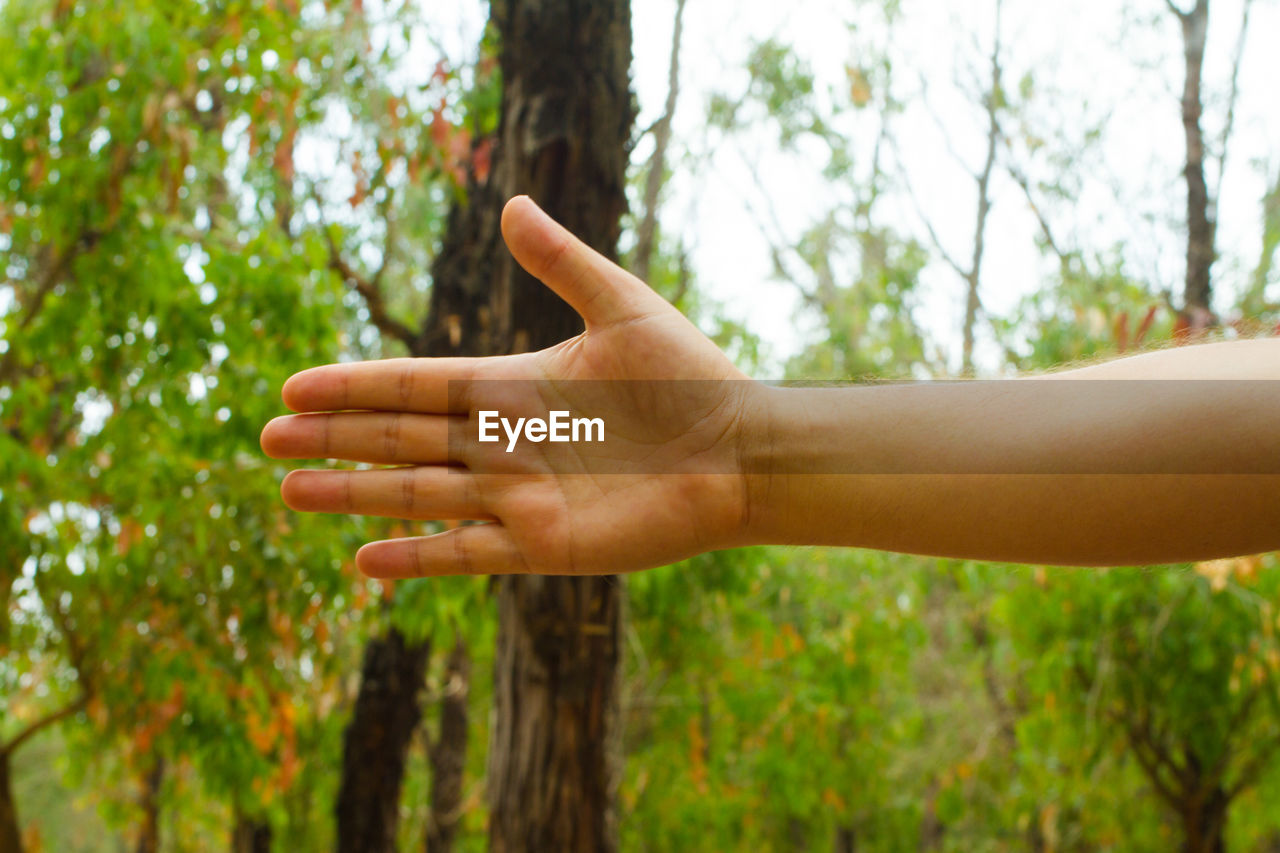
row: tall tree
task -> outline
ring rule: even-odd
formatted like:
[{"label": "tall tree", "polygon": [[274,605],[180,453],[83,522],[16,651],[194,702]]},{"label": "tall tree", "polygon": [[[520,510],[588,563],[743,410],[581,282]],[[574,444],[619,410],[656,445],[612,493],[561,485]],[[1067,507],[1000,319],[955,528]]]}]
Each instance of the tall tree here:
[{"label": "tall tree", "polygon": [[[377,353],[401,350],[416,358],[481,353],[484,339],[479,328],[492,256],[498,245],[499,202],[492,199],[488,158],[496,106],[489,101],[496,82],[487,43],[482,48],[467,91],[445,90],[438,105],[420,118],[406,108],[405,99],[376,82],[360,129],[368,144],[352,153],[357,188],[350,203],[377,224],[383,240],[376,268],[367,272],[355,257],[363,240],[359,227],[352,227],[349,241],[336,226],[321,224],[328,245],[329,267],[356,295],[378,340]],[[384,600],[389,617],[366,644],[353,716],[345,729],[340,789],[335,806],[339,851],[388,851],[396,849],[401,797],[409,752],[421,721],[433,631],[446,623],[416,596],[414,582],[396,584]],[[435,755],[458,775],[433,786],[432,815],[457,815],[466,737],[436,744]],[[429,265],[431,288],[428,312],[415,317],[410,311],[422,265]],[[475,584],[426,581],[436,601],[470,593]],[[451,203],[434,228],[423,227],[422,207],[436,208],[441,195]],[[463,728],[468,681],[456,687],[450,712],[461,715]],[[456,78],[441,59],[430,84],[443,84]],[[456,125],[444,117],[446,104],[466,120]],[[469,679],[469,667],[453,666],[454,681]],[[431,256],[424,249],[439,238],[439,249]],[[460,636],[454,654],[465,654],[466,646]]]},{"label": "tall tree", "polygon": [[1000,115],[1005,103],[1003,78],[1002,31],[1003,1],[995,0],[992,45],[988,60],[988,70],[985,90],[980,95],[985,131],[982,164],[976,171],[965,165],[975,185],[976,205],[970,258],[967,263],[962,262],[946,249],[930,219],[924,214],[907,182],[908,191],[936,251],[965,284],[965,306],[961,329],[962,338],[961,369],[966,376],[974,373],[973,357],[978,318],[982,310],[981,289],[984,261],[986,257],[986,235],[993,202],[992,185],[1001,138]]},{"label": "tall tree", "polygon": [[[497,853],[524,850],[600,851],[616,849],[614,801],[617,772],[617,694],[622,588],[616,577],[511,577],[497,581],[499,624],[495,662],[495,714],[489,756],[490,842]],[[501,198],[525,192],[590,246],[614,257],[625,200],[626,145],[633,120],[629,80],[631,49],[630,6],[626,0],[579,3],[572,0],[494,0],[491,17],[499,32],[503,96],[494,179]],[[583,331],[578,315],[503,253],[497,261],[488,302],[492,352],[518,352],[552,345]]]},{"label": "tall tree", "polygon": [[1202,74],[1209,19],[1209,0],[1197,0],[1192,8],[1184,11],[1171,0],[1165,1],[1180,23],[1182,37],[1184,61],[1184,82],[1181,100],[1181,116],[1185,140],[1184,176],[1186,185],[1187,238],[1185,282],[1183,295],[1185,323],[1192,330],[1203,329],[1213,322],[1211,306],[1211,268],[1215,259],[1215,238],[1216,226],[1205,175],[1205,141],[1201,120],[1203,111]]},{"label": "tall tree", "polygon": [[[1202,120],[1204,110],[1203,71],[1210,16],[1210,0],[1196,0],[1190,9],[1180,8],[1174,0],[1166,0],[1166,4],[1180,25],[1183,54],[1184,78],[1180,104],[1185,150],[1183,173],[1186,191],[1186,265],[1180,330],[1195,332],[1214,324],[1216,320],[1211,304],[1213,284],[1211,271],[1217,257],[1217,211],[1219,203],[1239,93],[1239,76],[1248,33],[1252,0],[1244,0],[1239,30],[1232,57],[1228,92],[1223,123],[1215,151],[1210,150]],[[1206,160],[1216,160],[1217,179],[1212,190],[1206,178]]]},{"label": "tall tree", "polygon": [[1197,564],[1196,572],[1111,570],[1101,576],[1065,574],[1014,590],[1009,613],[1026,613],[1034,602],[1039,618],[1010,620],[1007,629],[1026,642],[1027,659],[1057,676],[1046,684],[1066,704],[1052,724],[1063,731],[1079,726],[1085,739],[1104,738],[1097,745],[1120,742],[1141,771],[1148,791],[1174,822],[1183,853],[1218,853],[1226,849],[1231,814],[1276,766],[1280,750],[1280,728],[1274,710],[1280,698],[1280,658],[1274,622],[1277,575],[1271,557],[1252,557]]},{"label": "tall tree", "polygon": [[463,786],[468,728],[468,698],[471,676],[470,650],[460,632],[455,631],[455,641],[446,661],[441,694],[439,731],[428,747],[432,778],[432,799],[425,847],[426,853],[452,853],[463,799]]},{"label": "tall tree", "polygon": [[[580,6],[567,0],[549,3],[511,0],[491,4],[491,20],[498,38],[502,91],[499,125],[490,169],[481,171],[473,160],[465,192],[455,197],[433,266],[429,314],[419,328],[393,318],[377,275],[363,276],[334,252],[334,266],[365,300],[371,320],[387,340],[399,341],[414,356],[489,355],[544,348],[582,331],[581,321],[571,309],[514,263],[500,246],[499,216],[504,199],[525,192],[592,246],[613,257],[625,204],[626,143],[631,129],[629,6],[622,0]],[[495,849],[601,850],[613,848],[612,802],[615,773],[613,753],[621,592],[616,578],[509,578],[497,582],[499,628],[495,678],[496,713],[490,754],[491,842]],[[403,765],[390,766],[379,796],[367,796],[358,785],[346,784],[339,799],[340,832],[347,799],[361,799],[360,814],[381,810],[377,839],[394,838],[392,810],[377,803],[398,800]],[[384,700],[414,711],[415,726],[424,669],[405,658],[398,689]],[[380,760],[357,748],[349,735],[343,778],[353,778],[354,766]],[[413,728],[400,728],[395,740],[397,755],[406,748]],[[404,640],[394,626],[371,649]],[[368,670],[362,676],[362,696],[381,681]],[[359,728],[378,725],[373,714]],[[486,143],[477,137],[473,155]]]},{"label": "tall tree", "polygon": [[431,645],[425,640],[410,641],[397,627],[390,627],[384,635],[371,638],[365,647],[360,686],[353,714],[344,734],[342,777],[336,809],[338,851],[395,851],[399,817],[401,788],[409,747],[421,718],[421,695]]}]

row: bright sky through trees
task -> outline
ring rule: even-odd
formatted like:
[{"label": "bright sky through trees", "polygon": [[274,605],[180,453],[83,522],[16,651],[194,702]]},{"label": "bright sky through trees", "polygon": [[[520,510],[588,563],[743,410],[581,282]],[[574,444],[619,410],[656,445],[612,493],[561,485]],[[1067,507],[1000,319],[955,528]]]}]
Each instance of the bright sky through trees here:
[{"label": "bright sky through trees", "polygon": [[[813,148],[783,153],[769,127],[758,127],[725,143],[707,130],[707,102],[715,94],[742,90],[751,45],[772,38],[787,46],[815,72],[819,97],[848,84],[846,67],[859,61],[859,43],[886,49],[894,65],[892,92],[906,107],[894,121],[895,153],[884,164],[895,186],[884,208],[904,232],[926,240],[925,216],[950,253],[966,256],[972,235],[976,191],[967,170],[978,171],[983,153],[984,119],[979,101],[991,42],[994,4],[905,2],[891,34],[884,29],[881,4],[842,0],[801,0],[784,6],[764,0],[689,0],[686,15],[674,157],[707,157],[707,161],[675,161],[661,219],[666,233],[683,235],[694,272],[708,294],[765,339],[776,367],[799,346],[795,287],[774,277],[761,219],[774,219],[792,239],[836,201]],[[1183,267],[1180,93],[1182,74],[1181,43],[1176,22],[1160,0],[1135,4],[1089,0],[1071,4],[1008,3],[1002,24],[1006,87],[1015,88],[1033,71],[1031,129],[1045,136],[1046,157],[1014,161],[1033,181],[1065,181],[1079,203],[1049,202],[1044,211],[1065,242],[1088,253],[1122,245],[1131,273],[1159,289],[1179,290]],[[1254,2],[1243,63],[1219,224],[1218,298],[1227,306],[1260,250],[1260,202],[1280,148],[1280,113],[1271,107],[1270,82],[1280,78],[1280,54],[1267,48],[1265,33],[1280,31],[1280,6]],[[994,183],[982,301],[992,314],[1007,315],[1053,271],[1056,261],[1035,251],[1038,227],[1020,188],[999,166],[1009,159],[1003,148]],[[637,128],[648,128],[662,112],[675,0],[633,3],[633,83],[640,106]],[[1213,6],[1206,60],[1205,138],[1216,142],[1221,132],[1243,0],[1223,0]],[[441,49],[454,60],[472,56],[484,21],[482,8],[463,4],[430,9],[430,30],[418,33],[420,64],[404,69],[405,81],[428,78]],[[921,321],[957,362],[964,303],[963,282],[936,256],[924,271]],[[854,151],[868,157],[872,140],[846,115],[838,125]],[[979,364],[991,369],[997,362],[990,335],[979,332]],[[1088,126],[1101,130],[1095,146],[1086,151],[1082,140]],[[632,158],[641,163],[653,146],[645,137]],[[1079,160],[1053,163],[1076,149]]]},{"label": "bright sky through trees", "polygon": [[[1110,116],[1098,153],[1089,157],[1078,205],[1053,204],[1049,215],[1083,246],[1100,249],[1123,243],[1138,275],[1177,292],[1182,274],[1182,138],[1177,99],[1181,84],[1181,44],[1176,24],[1161,1],[1149,0],[1142,16],[1106,0],[1068,4],[1008,3],[1002,29],[1008,50],[1007,85],[1016,86],[1023,73],[1034,68],[1039,98],[1037,121],[1068,134],[1081,115]],[[974,186],[947,148],[948,144],[976,171],[982,155],[983,117],[976,100],[991,39],[991,4],[906,2],[893,42],[898,98],[912,102],[896,125],[903,162],[923,209],[950,250],[963,256],[972,230]],[[812,162],[778,154],[768,139],[715,151],[712,168],[693,176],[677,174],[667,228],[689,228],[696,272],[712,294],[746,312],[750,324],[785,354],[794,340],[794,290],[770,279],[768,255],[747,206],[763,200],[742,164],[744,152],[763,154],[760,169],[779,219],[794,234],[821,212],[826,185]],[[676,120],[677,136],[697,145],[708,95],[741,79],[750,42],[776,36],[812,65],[822,86],[843,86],[853,40],[844,23],[854,20],[861,4],[836,0],[807,0],[783,6],[762,0],[744,0],[726,17],[723,4],[693,1],[687,11],[682,102]],[[1219,226],[1221,297],[1230,301],[1234,267],[1256,263],[1260,236],[1259,205],[1266,181],[1259,160],[1274,174],[1280,142],[1280,111],[1275,110],[1271,82],[1280,78],[1280,55],[1267,44],[1267,34],[1280,32],[1280,6],[1255,2],[1239,81],[1240,92]],[[1010,311],[1055,265],[1033,251],[1036,225],[1019,188],[1005,175],[995,185],[984,302],[997,315]],[[652,120],[662,104],[673,2],[635,3],[635,82],[642,110],[639,127]],[[1205,70],[1207,100],[1204,124],[1209,139],[1218,138],[1241,11],[1240,0],[1214,3]],[[949,268],[935,260],[923,274],[928,296],[922,318],[935,334],[958,341],[964,289]],[[911,204],[900,199],[893,207],[911,234],[924,231]],[[1049,181],[1055,176],[1043,169],[1036,177]],[[747,291],[751,300],[732,300]]]}]

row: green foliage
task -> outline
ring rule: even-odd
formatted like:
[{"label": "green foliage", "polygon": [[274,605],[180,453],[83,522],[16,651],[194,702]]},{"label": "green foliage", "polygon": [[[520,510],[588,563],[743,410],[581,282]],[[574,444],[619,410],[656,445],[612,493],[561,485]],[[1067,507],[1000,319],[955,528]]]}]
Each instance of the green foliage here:
[{"label": "green foliage", "polygon": [[[901,378],[929,372],[936,367],[916,320],[918,278],[930,258],[921,244],[878,217],[877,204],[889,188],[882,160],[891,123],[902,107],[892,94],[892,63],[886,50],[849,27],[856,58],[846,66],[847,87],[821,93],[812,72],[791,48],[773,39],[754,45],[747,63],[748,84],[740,96],[716,95],[708,106],[708,123],[730,138],[764,132],[777,135],[781,149],[823,163],[822,173],[838,200],[794,237],[775,227],[767,228],[775,276],[796,286],[802,295],[802,321],[816,324],[820,332],[786,366],[788,375],[812,379],[855,379],[873,376]],[[896,6],[872,4],[871,16],[891,28],[898,15]],[[841,132],[849,121],[850,133]]]},{"label": "green foliage", "polygon": [[[65,733],[72,779],[114,778],[97,799],[117,823],[133,823],[139,776],[158,759],[168,767],[165,798],[203,812],[211,801],[275,824],[278,836],[312,847],[324,845],[333,784],[311,785],[312,761],[330,779],[345,698],[369,592],[350,570],[350,555],[380,526],[292,516],[279,504],[278,484],[285,467],[264,460],[256,442],[262,424],[280,411],[277,391],[289,373],[340,356],[357,322],[340,279],[330,274],[329,242],[298,209],[311,194],[294,167],[297,148],[324,133],[336,93],[358,114],[392,59],[367,51],[368,34],[348,9],[311,6],[301,23],[284,4],[235,4],[213,24],[203,3],[147,4],[17,3],[0,9],[0,208],[3,212],[0,375],[0,512],[4,558],[0,565],[0,739],[71,704],[76,724]],[[322,822],[297,795],[301,783],[324,801]],[[424,158],[439,150],[429,137],[418,143]]]},{"label": "green foliage", "polygon": [[[1019,614],[1035,603],[1037,619],[1010,619],[1007,624],[1016,650],[1037,663],[1029,675],[1030,688],[1049,700],[1023,724],[1037,736],[1043,750],[1075,777],[1114,789],[1127,783],[1146,790],[1142,810],[1127,816],[1128,826],[1103,808],[1078,808],[1076,831],[1098,840],[1111,836],[1132,837],[1143,825],[1158,838],[1178,831],[1185,793],[1220,786],[1234,796],[1253,787],[1272,766],[1279,742],[1277,675],[1280,665],[1275,606],[1280,580],[1272,559],[1249,558],[1200,564],[1194,573],[1183,567],[1041,574],[1039,581],[1010,588],[1004,607]],[[1236,814],[1232,835],[1255,842],[1276,830],[1280,816],[1265,808]]]},{"label": "green foliage", "polygon": [[[825,324],[823,342],[808,347],[787,366],[790,376],[837,379],[910,375],[913,368],[927,364],[924,335],[915,322],[918,277],[927,260],[921,245],[903,239],[887,228],[857,226],[857,218],[835,210],[827,218],[804,234],[795,249],[796,256],[816,274],[817,284],[807,301]],[[852,268],[844,269],[843,258],[855,257]]]},{"label": "green foliage", "polygon": [[633,819],[625,825],[625,843],[657,849],[785,848],[799,842],[827,847],[840,827],[883,840],[888,849],[914,838],[917,805],[901,791],[899,748],[909,737],[916,717],[905,689],[906,662],[921,638],[911,619],[915,590],[910,580],[893,571],[904,560],[868,552],[760,550],[711,554],[681,566],[636,577],[629,586],[633,664],[627,685],[628,739],[633,757],[622,797]]},{"label": "green foliage", "polygon": [[1098,257],[1090,268],[1079,255],[1063,259],[1058,278],[1023,300],[1011,318],[993,318],[992,326],[1003,345],[1008,363],[1021,371],[1034,371],[1114,355],[1171,339],[1176,319],[1163,296],[1152,293],[1144,283],[1130,275],[1116,255]]}]

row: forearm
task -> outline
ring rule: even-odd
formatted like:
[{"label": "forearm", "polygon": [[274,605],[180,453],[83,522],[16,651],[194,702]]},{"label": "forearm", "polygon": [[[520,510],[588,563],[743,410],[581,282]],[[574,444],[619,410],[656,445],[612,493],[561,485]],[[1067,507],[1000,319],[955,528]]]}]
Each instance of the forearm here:
[{"label": "forearm", "polygon": [[[748,452],[749,536],[753,541],[853,545],[916,553],[1040,563],[1111,564],[1170,562],[1280,548],[1280,392],[1269,387],[1280,365],[1278,341],[1261,341],[1155,353],[1039,380],[823,389],[769,389],[762,391],[755,441]],[[1055,381],[1066,379],[1215,379],[1228,375],[1231,381]]]}]

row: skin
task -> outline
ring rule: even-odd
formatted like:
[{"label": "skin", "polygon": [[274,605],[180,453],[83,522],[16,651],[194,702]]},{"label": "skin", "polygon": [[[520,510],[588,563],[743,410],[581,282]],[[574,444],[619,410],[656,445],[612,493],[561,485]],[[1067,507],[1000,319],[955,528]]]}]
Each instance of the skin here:
[{"label": "skin", "polygon": [[[1080,565],[1140,564],[1204,559],[1280,549],[1280,397],[1261,382],[1061,382],[1065,380],[1270,380],[1280,378],[1280,340],[1221,343],[1152,353],[1052,376],[1051,381],[799,389],[753,383],[681,314],[642,282],[588,248],[522,196],[503,210],[502,233],[514,258],[583,316],[586,332],[544,351],[481,359],[396,359],[315,367],[289,378],[281,395],[294,414],[272,420],[262,432],[262,449],[276,459],[330,458],[394,468],[292,471],[281,486],[284,500],[293,510],[477,522],[430,536],[369,543],[357,554],[357,566],[369,576],[389,578],[458,574],[611,574],[664,565],[703,551],[754,544],[832,544],[991,560]],[[505,416],[544,416],[550,408],[603,416],[610,439],[604,446],[581,443],[477,443],[477,411],[498,410]]]}]

